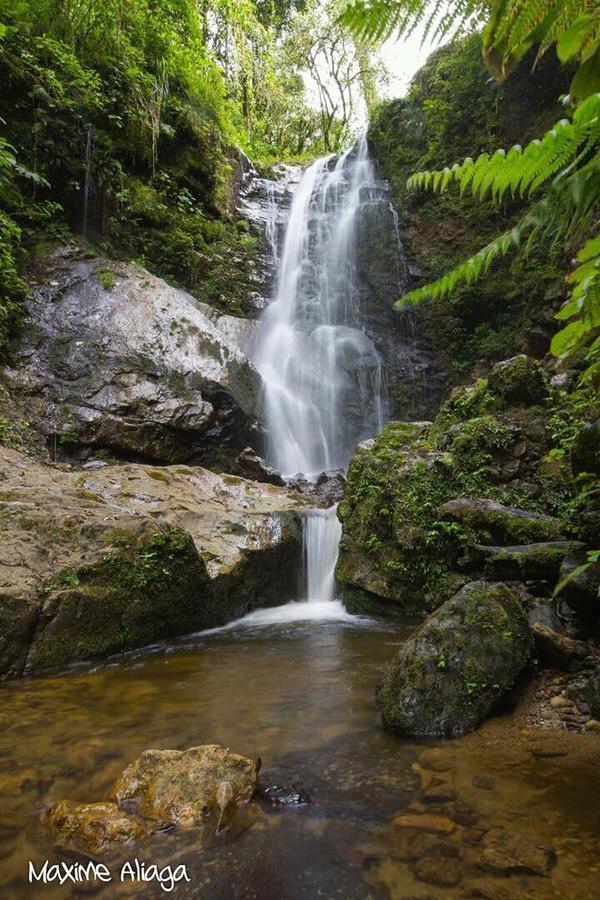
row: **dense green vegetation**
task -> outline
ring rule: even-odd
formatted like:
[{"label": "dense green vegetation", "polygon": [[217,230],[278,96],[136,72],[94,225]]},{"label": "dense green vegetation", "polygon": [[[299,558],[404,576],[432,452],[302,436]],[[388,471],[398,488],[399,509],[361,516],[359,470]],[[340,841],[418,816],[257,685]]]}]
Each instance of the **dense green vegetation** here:
[{"label": "dense green vegetation", "polygon": [[[25,286],[19,272],[34,249],[81,232],[104,253],[136,259],[158,274],[195,292],[200,298],[233,312],[241,313],[239,284],[246,276],[257,246],[242,224],[236,222],[233,205],[234,173],[240,147],[258,164],[335,149],[349,136],[358,91],[350,84],[361,77],[365,94],[373,89],[374,73],[367,52],[357,57],[349,37],[342,47],[336,20],[340,3],[319,4],[313,0],[111,0],[0,2],[0,350],[4,351],[17,324]],[[326,92],[320,111],[307,103],[302,75],[310,51],[314,78],[330,64],[340,64],[339,90]]]}]

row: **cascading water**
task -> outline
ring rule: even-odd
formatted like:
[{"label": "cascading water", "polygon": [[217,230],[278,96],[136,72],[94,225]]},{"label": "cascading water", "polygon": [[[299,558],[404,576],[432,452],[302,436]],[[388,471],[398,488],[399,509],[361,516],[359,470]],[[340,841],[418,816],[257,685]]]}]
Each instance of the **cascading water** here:
[{"label": "cascading water", "polygon": [[314,509],[304,518],[303,537],[303,559],[306,576],[307,595],[306,599],[310,602],[321,601],[334,601],[335,567],[337,560],[339,542],[342,530],[337,515],[337,504],[327,509]]},{"label": "cascading water", "polygon": [[[299,474],[314,481],[324,470],[345,469],[358,442],[377,433],[387,416],[387,399],[381,359],[363,325],[360,306],[361,294],[356,252],[361,212],[381,201],[381,186],[368,155],[366,137],[361,137],[353,148],[339,157],[320,158],[304,172],[294,192],[281,250],[279,239],[279,211],[272,183],[265,186],[267,202],[266,233],[276,272],[274,299],[264,311],[255,362],[263,380],[263,408],[267,437],[267,460],[287,478]],[[303,545],[307,602],[321,611],[324,603],[332,610],[334,599],[334,575],[341,529],[334,506],[327,510],[315,509],[303,518]]]},{"label": "cascading water", "polygon": [[[368,154],[366,139],[362,136],[353,149],[338,157],[321,158],[308,168],[295,190],[281,254],[277,260],[275,296],[263,314],[262,333],[254,360],[264,382],[264,416],[267,433],[267,459],[286,478],[300,473],[312,480],[325,470],[345,469],[357,442],[378,432],[387,414],[386,394],[380,357],[362,326],[356,260],[357,221],[362,206],[371,202],[380,189]],[[273,229],[267,231],[272,243]]]}]

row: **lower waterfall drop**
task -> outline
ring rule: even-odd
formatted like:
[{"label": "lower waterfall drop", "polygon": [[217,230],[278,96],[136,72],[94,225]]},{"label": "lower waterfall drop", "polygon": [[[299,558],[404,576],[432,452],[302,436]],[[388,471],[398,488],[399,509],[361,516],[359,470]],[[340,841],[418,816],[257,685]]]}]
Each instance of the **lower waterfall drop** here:
[{"label": "lower waterfall drop", "polygon": [[303,560],[308,602],[324,601],[329,602],[334,601],[335,581],[335,569],[342,530],[341,525],[337,517],[337,504],[327,509],[312,509],[303,519]]}]

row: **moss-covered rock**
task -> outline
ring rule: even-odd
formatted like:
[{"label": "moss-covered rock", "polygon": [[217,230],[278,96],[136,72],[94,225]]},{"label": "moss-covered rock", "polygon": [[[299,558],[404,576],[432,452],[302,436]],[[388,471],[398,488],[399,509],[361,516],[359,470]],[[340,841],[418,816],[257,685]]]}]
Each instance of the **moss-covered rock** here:
[{"label": "moss-covered rock", "polygon": [[44,818],[45,823],[52,832],[56,843],[63,848],[94,854],[99,854],[122,847],[147,836],[147,832],[141,824],[121,810],[117,805],[111,802],[102,802],[86,804],[62,799],[53,805]]},{"label": "moss-covered rock", "polygon": [[522,354],[496,364],[488,376],[488,385],[491,391],[508,403],[544,404],[547,400],[549,393],[549,384],[544,371],[540,363],[523,354]]},{"label": "moss-covered rock", "polygon": [[417,737],[456,736],[464,734],[479,725],[514,683],[530,656],[531,638],[527,617],[516,594],[502,583],[473,582],[467,585],[428,618],[416,633],[405,642],[385,673],[377,696],[384,726],[390,730]]},{"label": "moss-covered rock", "polygon": [[566,528],[563,522],[553,517],[544,514],[502,505],[494,501],[478,498],[457,498],[441,505],[438,510],[441,517],[460,522],[478,531],[485,531],[496,541],[520,541],[525,542],[557,540],[564,536]]},{"label": "moss-covered rock", "polygon": [[517,580],[541,579],[554,581],[558,578],[560,569],[565,557],[581,549],[584,545],[575,541],[549,541],[531,544],[511,546],[494,546],[474,545],[473,555],[479,555],[484,562],[485,575],[493,579]]},{"label": "moss-covered rock", "polygon": [[112,789],[111,796],[120,805],[134,803],[139,814],[158,823],[189,827],[201,823],[204,818],[212,814],[216,817],[218,826],[226,825],[235,813],[239,805],[250,800],[256,787],[259,764],[218,745],[203,745],[184,750],[147,750],[121,773]]},{"label": "moss-covered rock", "polygon": [[0,677],[15,677],[106,655],[200,629],[220,625],[258,605],[284,602],[296,594],[301,558],[300,518],[296,508],[303,503],[298,496],[272,485],[221,476],[198,467],[152,467],[135,464],[108,466],[84,472],[39,464],[17,451],[0,448],[0,532],[2,536],[0,559]]},{"label": "moss-covered rock", "polygon": [[35,639],[28,656],[27,667],[32,671],[61,667],[72,661],[102,657],[130,647],[139,646],[204,627],[212,620],[213,592],[207,570],[190,534],[178,528],[168,528],[164,530],[147,530],[138,536],[133,533],[116,539],[118,546],[103,554],[97,562],[58,572],[45,582],[42,588],[44,600],[36,628]]},{"label": "moss-covered rock", "polygon": [[439,590],[458,551],[463,529],[447,524],[435,527],[435,511],[441,501],[449,496],[455,476],[452,456],[429,448],[426,427],[413,428],[411,423],[389,423],[372,444],[359,448],[350,466],[344,498],[337,510],[343,529],[336,577],[344,584],[353,585],[393,601],[406,611],[422,611],[428,601],[423,596],[434,583]]}]

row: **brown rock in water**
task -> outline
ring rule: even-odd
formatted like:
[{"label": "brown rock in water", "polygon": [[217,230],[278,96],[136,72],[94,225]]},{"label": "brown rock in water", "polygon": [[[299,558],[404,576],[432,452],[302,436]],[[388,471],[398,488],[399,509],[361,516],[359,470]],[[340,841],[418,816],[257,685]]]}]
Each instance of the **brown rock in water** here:
[{"label": "brown rock in water", "polygon": [[458,859],[454,857],[431,857],[422,859],[415,863],[412,869],[413,873],[418,880],[431,884],[443,887],[454,887],[462,880],[462,868]]},{"label": "brown rock in water", "polygon": [[479,879],[464,884],[462,897],[471,898],[485,898],[485,900],[519,900],[522,896],[522,891],[519,884],[514,884],[507,880],[485,879]]},{"label": "brown rock in water", "polygon": [[410,842],[410,854],[413,859],[421,859],[437,857],[453,857],[459,855],[459,849],[457,844],[453,843],[453,839],[443,835],[432,833],[425,832],[415,835]]},{"label": "brown rock in water", "polygon": [[546,875],[556,863],[556,854],[554,849],[530,840],[524,836],[512,833],[500,828],[496,828],[489,831],[483,839],[483,853],[480,861],[482,866],[500,872],[522,871],[540,875]]},{"label": "brown rock in water", "polygon": [[61,799],[48,812],[45,817],[46,824],[50,827],[60,845],[93,853],[101,853],[118,846],[122,846],[147,836],[145,829],[136,821],[125,813],[115,804],[111,802],[84,804]]},{"label": "brown rock in water", "polygon": [[259,767],[255,762],[218,745],[204,745],[184,750],[147,750],[123,771],[113,786],[112,797],[121,807],[128,801],[132,801],[141,816],[160,822],[189,827],[199,823],[211,813],[217,818],[217,828],[227,824],[233,817],[239,805],[250,800],[255,790]]},{"label": "brown rock in water", "polygon": [[395,828],[407,828],[436,833],[451,833],[455,830],[456,826],[452,820],[445,816],[406,813],[394,817],[392,823]]}]

